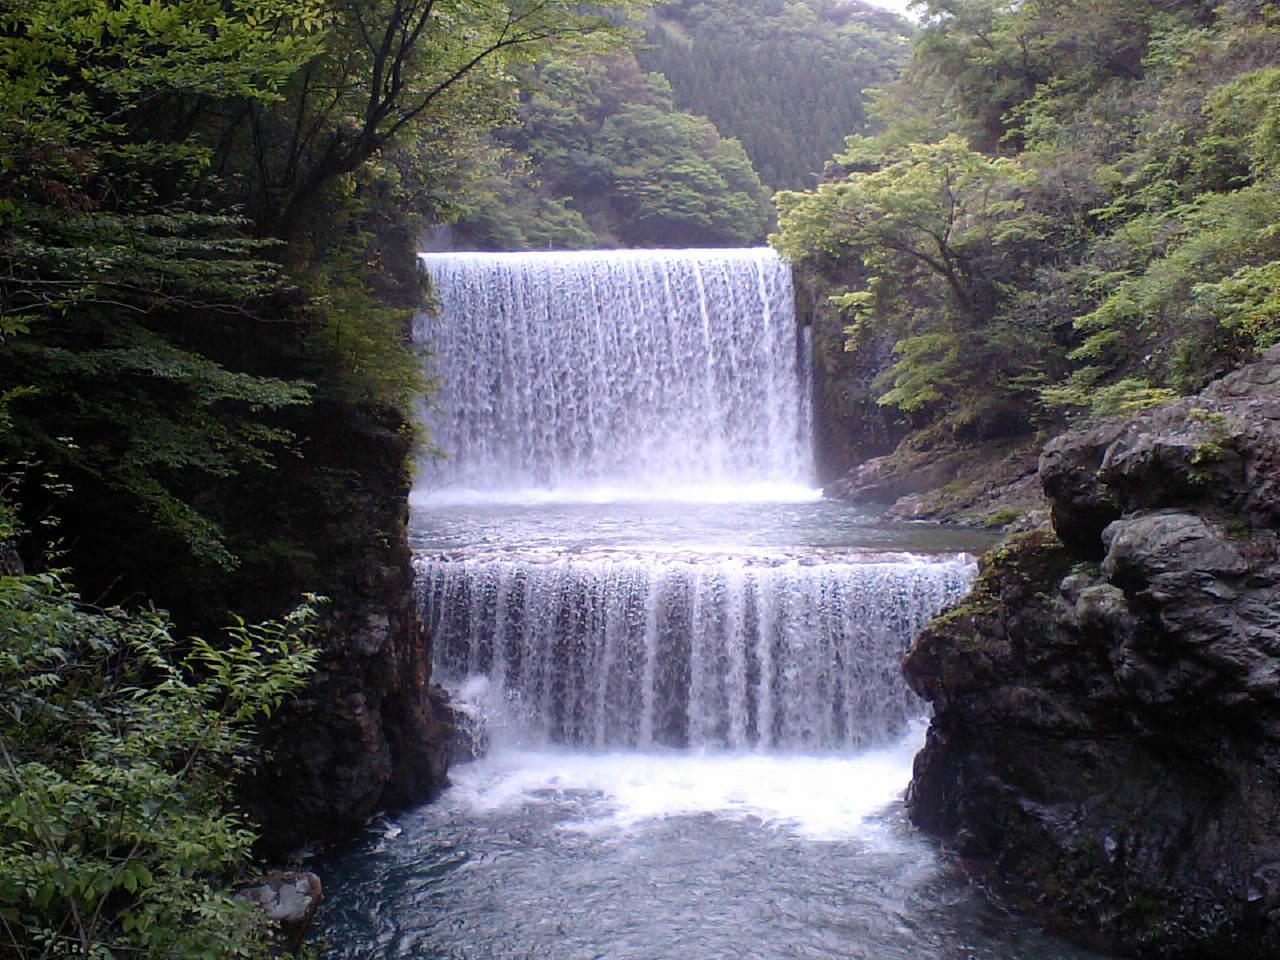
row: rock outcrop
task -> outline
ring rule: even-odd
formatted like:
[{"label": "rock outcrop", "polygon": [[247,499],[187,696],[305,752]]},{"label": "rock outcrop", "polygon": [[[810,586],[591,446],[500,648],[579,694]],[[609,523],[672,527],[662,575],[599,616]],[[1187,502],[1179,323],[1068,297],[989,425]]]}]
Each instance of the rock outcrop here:
[{"label": "rock outcrop", "polygon": [[276,871],[256,881],[239,887],[235,897],[257,905],[278,931],[277,948],[293,956],[302,945],[323,896],[322,883],[316,874],[308,872]]},{"label": "rock outcrop", "polygon": [[312,841],[353,836],[377,810],[397,808],[431,798],[445,786],[446,748],[450,733],[449,712],[430,683],[430,644],[419,620],[413,588],[412,554],[408,544],[409,436],[391,411],[381,420],[335,409],[323,427],[308,434],[310,459],[342,484],[330,497],[344,507],[341,513],[326,512],[319,496],[302,497],[294,525],[313,549],[302,570],[281,569],[275,578],[276,606],[285,604],[284,591],[304,584],[333,598],[323,609],[319,640],[324,652],[315,676],[301,694],[285,703],[264,730],[264,745],[269,754],[245,792],[246,807],[262,828],[263,852],[279,856]]},{"label": "rock outcrop", "polygon": [[1217,958],[1280,956],[1280,353],[1280,349],[1200,393],[1125,422],[1067,434],[1048,445],[1039,463],[1055,531],[1020,534],[986,558],[973,594],[922,632],[903,664],[909,683],[936,708],[926,745],[917,758],[908,806],[914,820],[989,874],[1006,895],[1037,907],[1059,926],[1104,949],[1142,957]]},{"label": "rock outcrop", "polygon": [[825,486],[824,495],[851,503],[888,506],[884,516],[891,519],[943,521],[963,526],[1020,530],[1043,524],[1047,519],[1047,506],[1036,475],[1038,448],[1033,438],[1022,437],[963,444],[938,444],[919,451],[904,443],[890,454],[865,461]]},{"label": "rock outcrop", "polygon": [[846,349],[848,319],[829,301],[832,294],[858,288],[866,281],[865,270],[857,259],[831,258],[809,259],[793,266],[798,321],[809,329],[812,345],[814,388],[813,428],[818,476],[823,484],[834,481],[862,462],[890,453],[907,433],[906,425],[889,409],[876,402],[883,390],[876,387],[878,377],[894,363],[893,346],[897,338],[890,330],[867,340],[857,352]]}]

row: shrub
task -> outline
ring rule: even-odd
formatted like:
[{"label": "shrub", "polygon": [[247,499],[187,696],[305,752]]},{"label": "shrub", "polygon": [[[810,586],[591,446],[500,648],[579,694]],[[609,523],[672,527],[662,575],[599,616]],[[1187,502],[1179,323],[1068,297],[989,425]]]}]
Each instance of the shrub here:
[{"label": "shrub", "polygon": [[[253,760],[250,725],[303,683],[316,655],[305,643],[312,615],[304,605],[280,623],[236,624],[218,646],[197,638],[177,643],[163,614],[86,609],[58,573],[18,573],[0,575],[0,774],[0,958],[246,958],[266,955],[267,930],[257,909],[233,899],[226,886],[247,867],[254,833],[229,796],[238,772]],[[0,545],[15,534],[0,512]]]}]

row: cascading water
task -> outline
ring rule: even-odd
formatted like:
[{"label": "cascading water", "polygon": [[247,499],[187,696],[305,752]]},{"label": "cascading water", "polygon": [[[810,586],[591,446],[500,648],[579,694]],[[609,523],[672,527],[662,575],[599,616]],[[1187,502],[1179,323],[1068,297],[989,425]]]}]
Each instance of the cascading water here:
[{"label": "cascading water", "polygon": [[442,385],[428,418],[432,439],[447,459],[425,466],[421,488],[450,495],[482,492],[481,500],[515,492],[607,490],[675,494],[695,488],[807,486],[812,474],[806,351],[794,317],[790,268],[769,250],[651,251],[539,254],[434,254],[424,257],[441,309],[420,318],[415,335],[430,347]]},{"label": "cascading water", "polygon": [[771,251],[696,251],[426,255],[440,310],[417,325],[441,384],[429,425],[446,458],[426,465],[414,495],[413,537],[420,603],[434,640],[435,672],[462,707],[488,723],[489,755],[455,767],[446,796],[381,828],[379,837],[335,861],[325,880],[333,955],[354,960],[547,958],[551,960],[776,960],[781,957],[880,960],[1077,960],[1084,957],[1033,930],[1010,928],[904,822],[898,804],[920,736],[922,704],[906,688],[897,665],[914,632],[970,582],[975,566],[953,534],[881,522],[863,511],[819,500],[810,487],[808,349],[793,317],[789,269]]},{"label": "cascading water", "polygon": [[496,686],[524,739],[605,748],[655,745],[831,751],[885,743],[921,711],[921,703],[906,688],[897,667],[906,641],[946,602],[959,596],[973,574],[969,561],[840,563],[763,565],[733,558],[713,562],[661,559],[527,561],[491,559],[422,559],[417,567],[424,611],[436,645],[437,676],[449,682],[482,675]]}]

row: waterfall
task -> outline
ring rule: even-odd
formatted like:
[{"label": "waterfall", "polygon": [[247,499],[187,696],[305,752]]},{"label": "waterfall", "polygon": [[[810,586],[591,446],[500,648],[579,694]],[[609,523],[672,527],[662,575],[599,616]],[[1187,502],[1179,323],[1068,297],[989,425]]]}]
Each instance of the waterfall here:
[{"label": "waterfall", "polygon": [[912,635],[946,603],[960,596],[973,574],[967,559],[762,565],[735,558],[696,562],[658,558],[529,560],[481,557],[468,559],[420,558],[417,570],[422,609],[435,639],[437,668],[445,682],[485,676],[485,713],[518,729],[524,742],[555,742],[595,747],[710,746],[839,751],[885,742],[923,709],[901,678],[898,664]]},{"label": "waterfall", "polygon": [[380,822],[373,839],[344,857],[328,913],[350,960],[426,957],[684,958],[1075,957],[1019,933],[941,868],[929,845],[909,834],[897,809],[924,731],[925,704],[908,689],[899,664],[919,628],[967,589],[977,569],[967,550],[985,544],[984,535],[885,521],[875,512],[812,495],[807,350],[793,317],[789,269],[767,250],[423,255],[441,305],[417,325],[439,381],[430,437],[448,456],[420,472],[410,512],[417,604],[432,650],[433,677],[450,694],[456,763],[441,801]]},{"label": "waterfall", "polygon": [[[900,678],[899,662],[915,631],[966,587],[974,572],[967,558],[868,561],[849,540],[850,550],[817,550],[794,527],[815,522],[842,524],[811,501],[809,347],[795,321],[790,267],[771,251],[756,249],[423,254],[439,308],[418,318],[417,335],[430,353],[441,385],[427,424],[444,460],[426,465],[416,490],[416,522],[439,525],[436,540],[418,539],[417,581],[423,618],[433,637],[436,675],[494,723],[504,724],[525,744],[639,749],[677,747],[843,752],[886,742],[924,708]],[[700,502],[664,513],[653,540],[654,515],[635,500]],[[766,523],[787,542],[761,544],[752,534]],[[782,524],[769,499],[799,503]],[[732,514],[717,513],[717,500],[748,504]],[[627,503],[608,515],[594,497]]]},{"label": "waterfall", "polygon": [[523,491],[623,491],[687,493],[691,489],[811,486],[812,466],[807,348],[795,322],[790,268],[769,249],[424,254],[439,309],[419,316],[415,336],[430,350],[441,388],[426,418],[433,444],[445,455],[442,461],[425,464],[418,486],[436,496]]}]

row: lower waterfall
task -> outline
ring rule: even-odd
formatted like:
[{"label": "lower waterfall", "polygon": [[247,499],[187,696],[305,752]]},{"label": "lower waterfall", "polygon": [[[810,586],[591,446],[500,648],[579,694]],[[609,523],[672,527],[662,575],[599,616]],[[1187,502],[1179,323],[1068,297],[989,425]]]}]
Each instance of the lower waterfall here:
[{"label": "lower waterfall", "polygon": [[672,746],[823,750],[848,750],[887,742],[923,709],[901,677],[898,664],[913,634],[946,603],[964,592],[974,569],[968,560],[758,564],[739,558],[696,561],[634,558],[589,560],[419,559],[417,566],[424,618],[434,637],[437,679],[488,702],[481,711],[519,729],[525,742],[561,743],[598,748]]},{"label": "lower waterfall", "polygon": [[901,680],[897,663],[918,626],[966,587],[975,570],[971,556],[956,554],[956,533],[893,523],[836,503],[786,505],[600,505],[424,511],[415,514],[419,600],[434,641],[436,677],[484,734],[481,757],[453,765],[452,785],[436,803],[373,821],[367,840],[322,864],[330,956],[339,960],[669,960],[1089,960],[1093,957],[994,907],[906,821],[901,799],[923,732],[923,708]]}]

